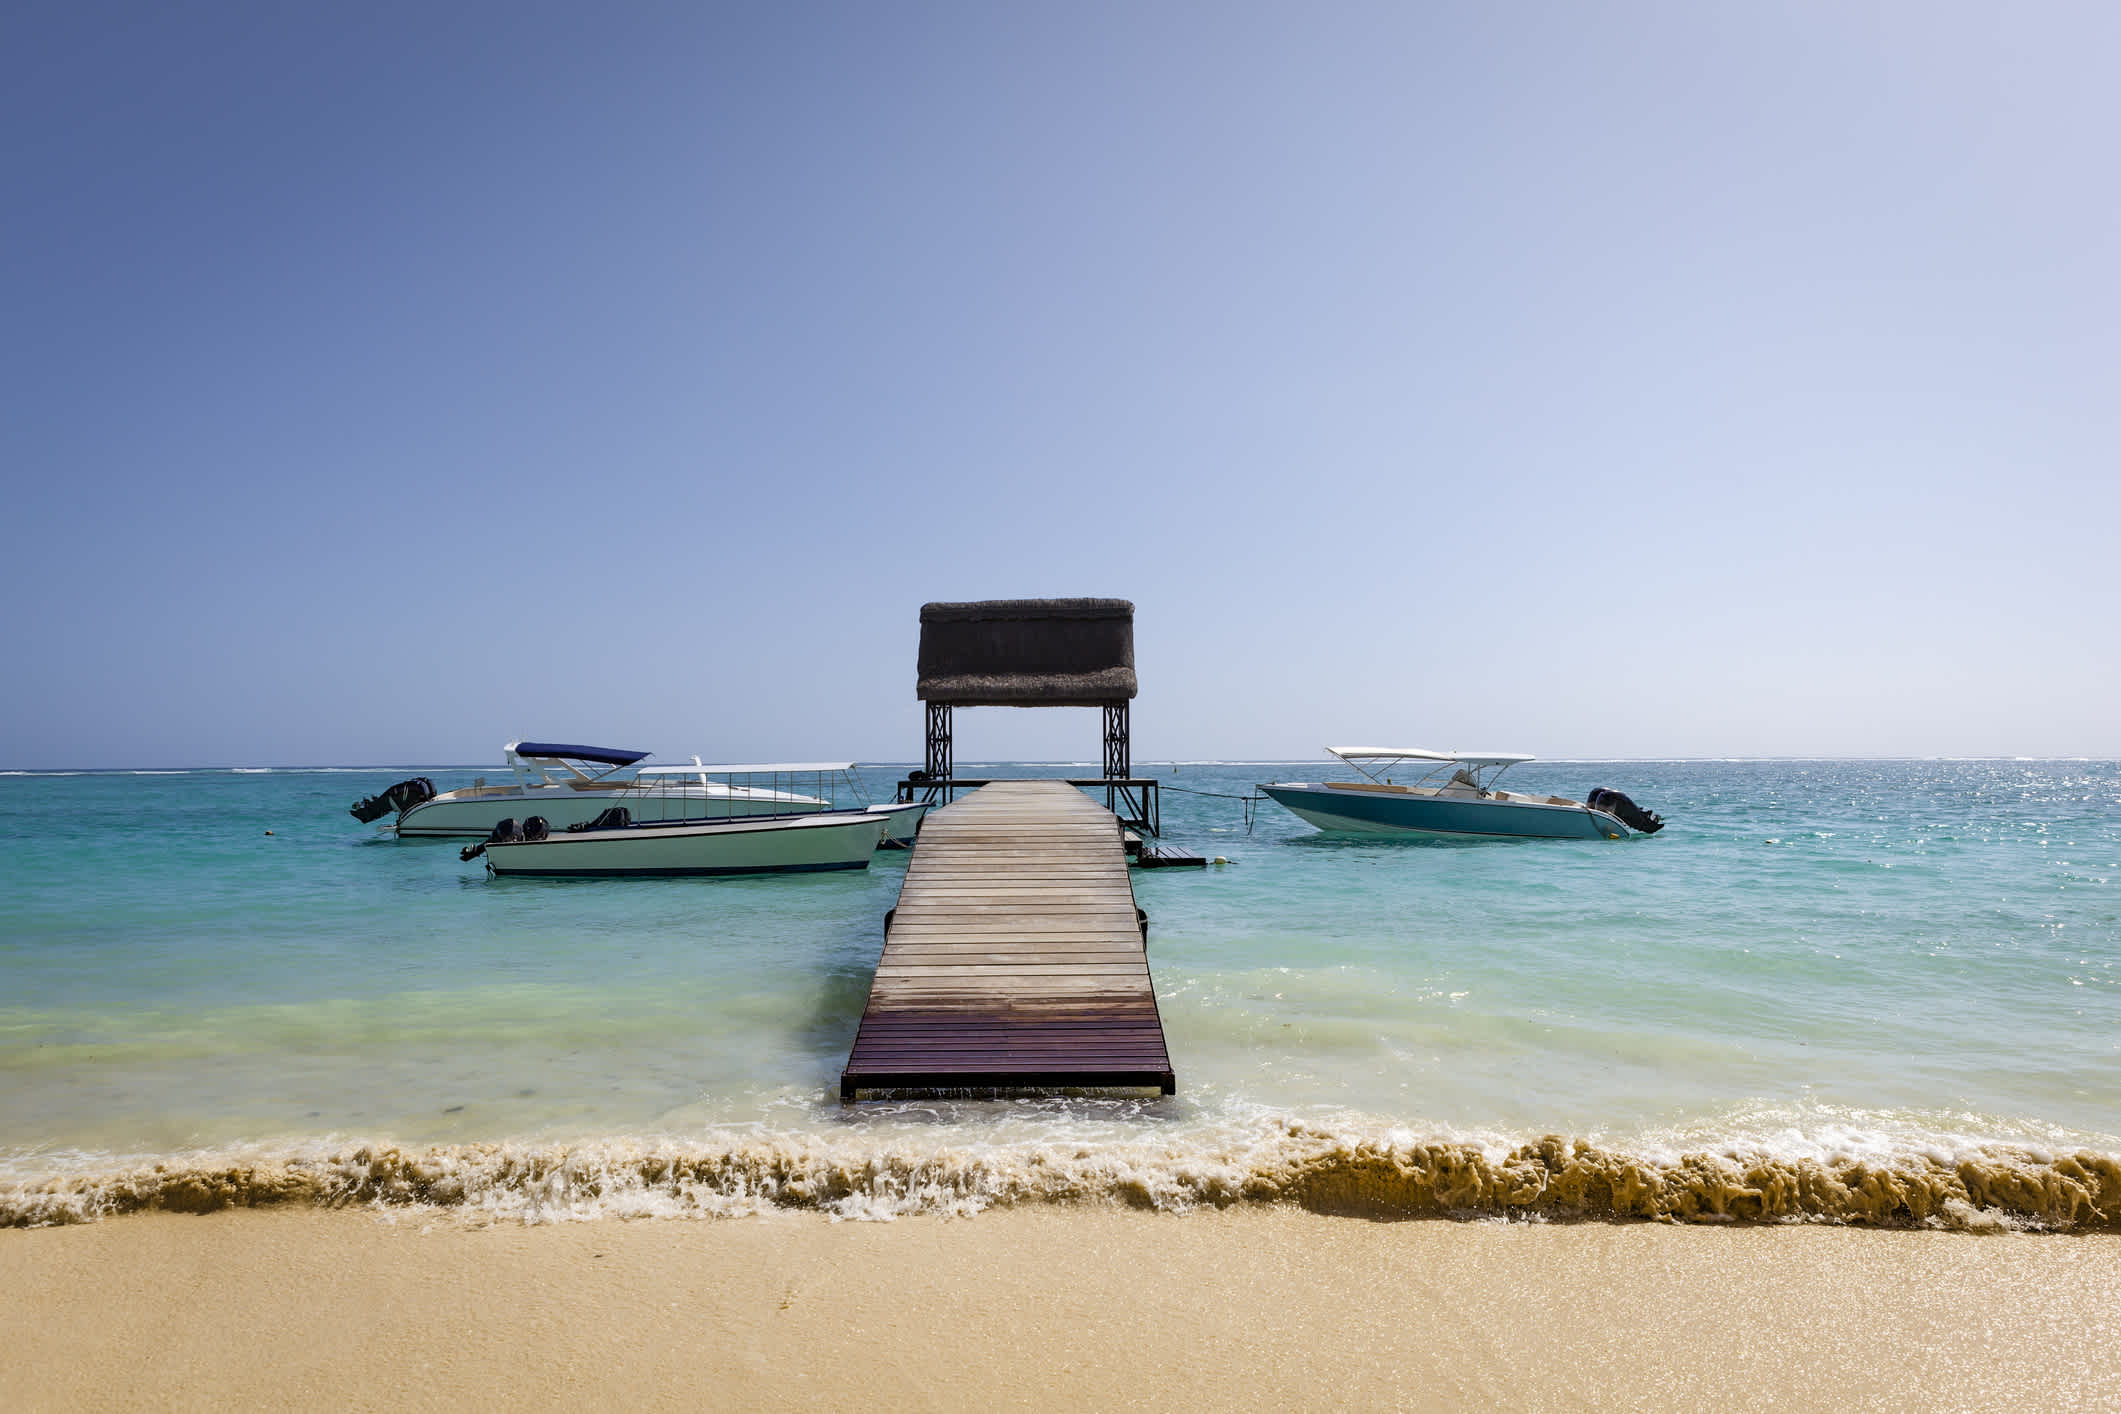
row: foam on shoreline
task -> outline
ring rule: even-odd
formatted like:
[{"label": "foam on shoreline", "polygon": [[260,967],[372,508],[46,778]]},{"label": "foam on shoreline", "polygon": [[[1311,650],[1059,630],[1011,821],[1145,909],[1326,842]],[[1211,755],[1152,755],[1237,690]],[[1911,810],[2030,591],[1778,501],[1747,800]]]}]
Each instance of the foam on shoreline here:
[{"label": "foam on shoreline", "polygon": [[1552,1135],[1510,1148],[1349,1133],[1288,1121],[1269,1134],[1225,1145],[1025,1143],[960,1147],[751,1135],[715,1142],[608,1140],[574,1145],[489,1143],[412,1148],[381,1144],[208,1154],[103,1168],[86,1166],[0,1181],[0,1227],[81,1223],[119,1214],[278,1206],[418,1208],[530,1223],[604,1218],[741,1216],[775,1210],[812,1210],[845,1219],[879,1220],[914,1214],[968,1216],[992,1208],[1050,1204],[1106,1205],[1171,1212],[1264,1203],[1375,1217],[1776,1223],[1814,1222],[1957,1230],[2121,1231],[2121,1155],[2000,1145],[1875,1155],[1795,1156],[1742,1148],[1651,1156]]}]

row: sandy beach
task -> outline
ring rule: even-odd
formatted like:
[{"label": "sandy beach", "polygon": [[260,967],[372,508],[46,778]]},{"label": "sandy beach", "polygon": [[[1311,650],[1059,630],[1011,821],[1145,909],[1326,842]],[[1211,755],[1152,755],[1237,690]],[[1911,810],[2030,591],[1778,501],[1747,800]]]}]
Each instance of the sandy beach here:
[{"label": "sandy beach", "polygon": [[713,1407],[1578,1408],[2121,1408],[2121,1235],[1981,1235],[1809,1226],[1377,1222],[1270,1207],[1174,1216],[1103,1209],[1040,1208],[879,1224],[835,1223],[809,1213],[736,1220],[471,1226],[458,1217],[305,1210],[143,1215],[76,1227],[0,1233],[0,1316],[8,1333],[0,1405],[12,1410],[243,1407]]}]

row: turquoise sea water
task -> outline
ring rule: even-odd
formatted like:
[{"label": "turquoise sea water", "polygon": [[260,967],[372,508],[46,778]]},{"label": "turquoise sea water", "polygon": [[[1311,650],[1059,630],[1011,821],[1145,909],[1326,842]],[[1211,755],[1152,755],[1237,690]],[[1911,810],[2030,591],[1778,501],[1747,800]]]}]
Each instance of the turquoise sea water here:
[{"label": "turquoise sea water", "polygon": [[[2121,1215],[2121,774],[2112,761],[1533,763],[1509,783],[1578,797],[1597,784],[1622,788],[1672,822],[1661,835],[1622,842],[1406,842],[1322,835],[1268,802],[1249,833],[1238,801],[1260,779],[1319,779],[1322,765],[1160,765],[1166,835],[1228,865],[1134,875],[1180,1091],[1176,1097],[837,1103],[837,1082],[905,863],[887,852],[865,873],[703,880],[492,880],[452,842],[399,842],[351,820],[345,807],[414,769],[0,775],[0,1221],[64,1220],[151,1202],[180,1206],[278,1197],[454,1203],[545,1217],[823,1206],[851,1217],[1053,1199],[1108,1199],[1173,1207],[1267,1196],[1384,1210],[1575,1211],[2112,1225]],[[1087,768],[1007,766],[991,774],[1081,774]],[[476,772],[424,769],[444,790]],[[900,771],[866,772],[878,799]]]}]

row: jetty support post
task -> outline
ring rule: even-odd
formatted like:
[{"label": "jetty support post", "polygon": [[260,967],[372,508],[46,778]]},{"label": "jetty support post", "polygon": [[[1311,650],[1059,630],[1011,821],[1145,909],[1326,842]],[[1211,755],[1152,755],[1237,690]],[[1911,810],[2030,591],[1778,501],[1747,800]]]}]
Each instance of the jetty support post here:
[{"label": "jetty support post", "polygon": [[[929,780],[947,783],[953,776],[953,716],[951,702],[926,702],[926,743],[924,769]],[[943,803],[947,804],[955,795],[946,784],[943,791]],[[931,789],[929,796],[931,802],[937,793]]]},{"label": "jetty support post", "polygon": [[[1103,774],[1108,782],[1131,779],[1131,751],[1129,737],[1129,705],[1126,700],[1105,703],[1102,707],[1103,731]],[[1123,790],[1108,783],[1106,790],[1106,808],[1117,813]],[[1129,799],[1129,814],[1140,815]]]}]

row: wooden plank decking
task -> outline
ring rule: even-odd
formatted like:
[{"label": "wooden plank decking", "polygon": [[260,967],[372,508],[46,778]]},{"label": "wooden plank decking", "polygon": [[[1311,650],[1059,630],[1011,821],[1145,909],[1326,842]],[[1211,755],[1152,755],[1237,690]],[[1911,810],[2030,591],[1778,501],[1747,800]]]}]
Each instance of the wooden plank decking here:
[{"label": "wooden plank decking", "polygon": [[927,815],[887,932],[868,1003],[840,1083],[843,1102],[865,1090],[1152,1088],[1173,1094],[1175,1082],[1158,1014],[1118,822],[1111,813],[1062,781],[999,781]]}]

